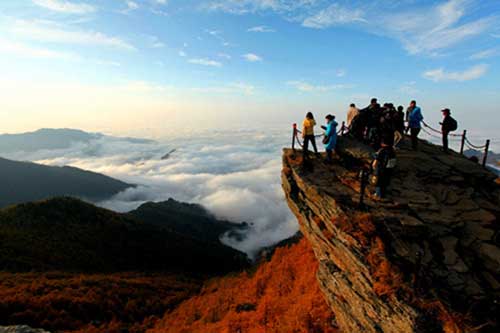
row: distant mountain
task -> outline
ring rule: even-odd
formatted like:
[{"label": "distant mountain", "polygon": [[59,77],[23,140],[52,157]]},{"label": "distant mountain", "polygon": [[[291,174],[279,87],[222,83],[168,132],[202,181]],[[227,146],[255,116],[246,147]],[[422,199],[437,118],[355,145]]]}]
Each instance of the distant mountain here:
[{"label": "distant mountain", "polygon": [[217,219],[203,207],[199,205],[183,203],[170,199],[168,201],[156,203],[149,202],[142,205],[134,211],[129,212],[130,215],[144,222],[153,224],[161,228],[189,235],[200,240],[218,243],[221,235],[229,231],[232,237],[241,238],[242,232],[248,229],[248,224],[244,222],[239,224],[226,221],[222,221]]},{"label": "distant mountain", "polygon": [[57,196],[74,196],[95,201],[106,199],[132,186],[131,185],[104,175],[79,169],[72,167],[62,167],[48,166],[27,162],[19,162],[0,158],[0,207],[12,204],[44,199]]},{"label": "distant mountain", "polygon": [[248,263],[245,255],[220,243],[205,242],[186,235],[160,228],[148,223],[143,223],[127,214],[121,214],[97,207],[79,200],[70,198],[57,198],[39,202],[22,204],[0,210],[0,271],[53,271],[107,272],[128,271],[174,271],[206,273],[220,273],[242,268]]},{"label": "distant mountain", "polygon": [[[489,150],[487,159],[487,163],[490,164],[497,166],[500,161],[500,154],[490,151]],[[484,155],[484,152],[473,149],[468,149],[464,151],[464,155],[468,157],[476,156],[479,160],[481,163]]]},{"label": "distant mountain", "polygon": [[[0,135],[0,154],[12,153],[21,151],[26,152],[32,152],[40,150],[49,150],[69,148],[72,144],[79,143],[86,143],[106,136],[99,133],[88,133],[80,130],[72,129],[41,129],[37,131],[17,134],[4,134]],[[140,139],[124,137],[125,138],[115,138],[137,144],[143,144],[152,143],[155,141],[144,139]]]}]

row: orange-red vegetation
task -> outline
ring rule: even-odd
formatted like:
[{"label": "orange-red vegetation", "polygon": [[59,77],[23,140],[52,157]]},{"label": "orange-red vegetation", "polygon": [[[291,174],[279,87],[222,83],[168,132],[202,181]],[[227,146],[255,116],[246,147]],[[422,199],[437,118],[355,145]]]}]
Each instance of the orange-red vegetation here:
[{"label": "orange-red vegetation", "polygon": [[495,182],[498,184],[500,184],[500,177],[496,179]]},{"label": "orange-red vegetation", "polygon": [[333,326],[334,316],[327,304],[316,280],[317,262],[307,241],[303,238],[298,244],[288,247],[278,248],[269,262],[262,263],[253,274],[246,273],[215,279],[206,284],[199,295],[184,302],[175,310],[167,314],[149,333],[263,333],[285,333],[289,332],[304,333],[333,333],[337,331]]},{"label": "orange-red vegetation", "polygon": [[349,220],[344,217],[332,221],[336,227],[343,232],[347,233],[362,246],[366,256],[366,260],[370,268],[371,274],[374,280],[373,287],[374,292],[379,296],[386,297],[396,297],[400,294],[404,294],[411,302],[415,307],[441,322],[443,333],[459,333],[465,331],[460,327],[465,327],[465,319],[463,315],[451,313],[443,303],[437,299],[427,300],[417,297],[413,290],[405,281],[404,275],[396,266],[392,264],[387,256],[384,241],[376,234],[376,226],[370,214],[358,214]]},{"label": "orange-red vegetation", "polygon": [[150,275],[131,273],[88,275],[61,273],[0,273],[0,324],[8,325],[25,324],[35,327],[41,327],[53,332],[104,333],[119,333],[123,332],[138,333],[152,327],[158,318],[190,296],[198,292],[200,286],[197,281],[174,275]]},{"label": "orange-red vegetation", "polygon": [[373,289],[377,295],[382,296],[395,295],[395,293],[403,287],[403,280],[402,275],[394,268],[385,255],[385,247],[383,241],[378,237],[373,238],[371,247],[367,257],[367,260],[372,270],[372,274],[374,281]]}]

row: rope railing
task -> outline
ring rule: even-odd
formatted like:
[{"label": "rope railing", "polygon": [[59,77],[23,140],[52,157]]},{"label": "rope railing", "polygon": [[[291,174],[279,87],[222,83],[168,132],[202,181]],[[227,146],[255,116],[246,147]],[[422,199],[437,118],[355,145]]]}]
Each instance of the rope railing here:
[{"label": "rope railing", "polygon": [[486,148],[487,145],[485,144],[481,146],[473,145],[475,144],[471,143],[467,137],[465,137],[466,144],[470,147],[474,148],[475,149],[482,149]]},{"label": "rope railing", "polygon": [[[476,150],[480,150],[484,149],[484,153],[483,157],[482,166],[486,166],[487,159],[489,150],[490,140],[488,139],[484,145],[479,146],[472,143],[467,137],[467,132],[465,129],[462,134],[448,133],[448,135],[452,137],[461,138],[460,154],[464,155],[463,154],[464,150],[464,146],[466,146],[470,149]],[[435,135],[424,129],[426,128],[435,133],[443,134],[444,133],[440,130],[435,129],[423,121],[422,122],[425,128],[421,128],[424,132],[433,137],[438,137]]]},{"label": "rope railing", "polygon": [[[476,150],[480,150],[484,149],[482,165],[486,166],[489,150],[491,139],[486,140],[485,144],[480,146],[472,143],[467,137],[467,130],[464,130],[462,134],[448,133],[452,140],[456,141],[461,139],[460,150],[460,154],[463,155],[465,145],[468,148]],[[421,128],[423,132],[430,136],[434,138],[442,138],[436,134],[443,135],[443,131],[433,128],[422,120],[423,127]],[[299,130],[296,123],[293,124],[292,143],[292,149],[295,149],[295,142],[301,147],[303,147],[303,145],[300,141],[298,134],[302,134],[302,131]],[[347,128],[343,121],[341,127],[337,132],[338,135],[344,135]],[[324,135],[322,134],[318,135],[315,135],[316,138]]]}]

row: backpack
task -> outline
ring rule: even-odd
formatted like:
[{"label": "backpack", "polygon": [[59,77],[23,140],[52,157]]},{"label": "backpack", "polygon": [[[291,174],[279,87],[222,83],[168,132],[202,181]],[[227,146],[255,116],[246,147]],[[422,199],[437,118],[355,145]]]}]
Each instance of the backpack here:
[{"label": "backpack", "polygon": [[458,124],[456,120],[450,116],[449,122],[449,126],[448,130],[450,131],[454,131],[457,130],[458,126]]}]

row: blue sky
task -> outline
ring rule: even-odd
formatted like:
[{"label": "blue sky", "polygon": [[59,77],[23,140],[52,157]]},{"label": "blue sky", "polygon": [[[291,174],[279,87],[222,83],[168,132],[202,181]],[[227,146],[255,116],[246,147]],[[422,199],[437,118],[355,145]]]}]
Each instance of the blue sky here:
[{"label": "blue sky", "polygon": [[343,1],[315,0],[134,0],[5,0],[0,3],[0,96],[4,105],[1,110],[3,133],[46,127],[75,127],[121,133],[153,129],[160,132],[166,127],[217,127],[277,125],[299,120],[308,109],[320,116],[329,112],[343,117],[350,101],[365,106],[371,96],[405,106],[413,97],[419,101],[430,123],[438,122],[440,107],[450,107],[458,119],[470,129],[495,131],[499,124],[497,103],[500,96],[500,2],[472,0],[422,1],[411,0]]}]

